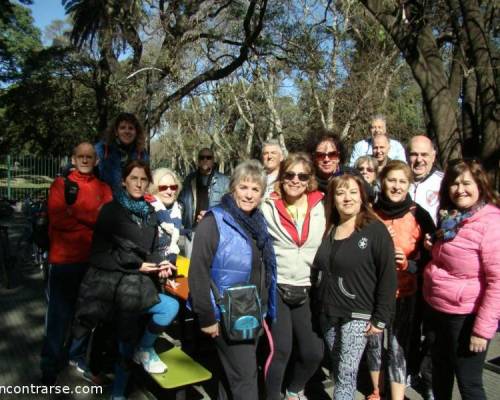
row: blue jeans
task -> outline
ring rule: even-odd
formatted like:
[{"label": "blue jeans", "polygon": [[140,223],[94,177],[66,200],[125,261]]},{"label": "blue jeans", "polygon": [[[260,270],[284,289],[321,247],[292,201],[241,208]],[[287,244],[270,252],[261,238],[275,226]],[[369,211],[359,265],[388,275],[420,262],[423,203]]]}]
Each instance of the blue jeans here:
[{"label": "blue jeans", "polygon": [[[41,355],[41,368],[43,376],[55,378],[61,369],[65,366],[68,356],[67,346],[72,322],[74,315],[80,284],[87,269],[88,265],[84,263],[77,263],[73,264],[58,264],[50,265],[49,269],[48,286],[48,306],[45,323],[45,335]],[[81,349],[75,348],[75,352],[81,352]]]}]

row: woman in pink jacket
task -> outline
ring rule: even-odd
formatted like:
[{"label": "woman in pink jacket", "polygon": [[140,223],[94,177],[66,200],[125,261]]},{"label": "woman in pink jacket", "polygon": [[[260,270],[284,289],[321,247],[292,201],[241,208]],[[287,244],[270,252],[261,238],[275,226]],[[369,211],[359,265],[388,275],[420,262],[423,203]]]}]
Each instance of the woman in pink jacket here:
[{"label": "woman in pink jacket", "polygon": [[[479,400],[486,399],[482,381],[482,372],[489,340],[495,335],[500,314],[500,211],[498,199],[493,192],[486,175],[480,164],[474,161],[457,160],[449,163],[440,190],[440,206],[439,227],[432,248],[432,260],[427,266],[424,273],[424,297],[430,308],[430,321],[436,336],[432,354],[433,368],[433,389],[436,400],[451,399],[455,374],[462,399]],[[427,244],[432,245],[429,236]]]}]

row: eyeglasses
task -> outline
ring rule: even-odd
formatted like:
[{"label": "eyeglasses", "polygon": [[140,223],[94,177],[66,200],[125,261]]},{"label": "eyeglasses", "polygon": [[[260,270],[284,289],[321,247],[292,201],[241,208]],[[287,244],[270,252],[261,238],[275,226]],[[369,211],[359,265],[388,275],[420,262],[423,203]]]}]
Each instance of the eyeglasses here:
[{"label": "eyeglasses", "polygon": [[333,151],[329,152],[316,152],[315,155],[316,159],[322,161],[320,160],[325,160],[326,158],[333,159],[339,158],[339,152],[337,151]]},{"label": "eyeglasses", "polygon": [[302,182],[307,182],[310,178],[310,174],[304,173],[285,172],[284,174],[283,172],[283,179],[286,180],[292,180],[296,177]]},{"label": "eyeglasses", "polygon": [[213,156],[211,155],[199,155],[198,158],[199,161],[206,160],[212,160],[213,158]]},{"label": "eyeglasses", "polygon": [[159,191],[164,191],[168,189],[170,189],[172,191],[177,191],[178,187],[177,183],[172,185],[159,185],[158,188]]},{"label": "eyeglasses", "polygon": [[359,167],[356,169],[360,172],[363,172],[364,171],[372,173],[375,172],[374,168],[370,167]]}]

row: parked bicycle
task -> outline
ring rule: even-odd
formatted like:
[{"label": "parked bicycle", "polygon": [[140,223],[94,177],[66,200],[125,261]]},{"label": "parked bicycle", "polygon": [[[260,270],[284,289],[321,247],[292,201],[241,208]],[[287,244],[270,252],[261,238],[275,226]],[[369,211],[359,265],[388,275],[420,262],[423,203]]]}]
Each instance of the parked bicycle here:
[{"label": "parked bicycle", "polygon": [[45,197],[41,197],[37,199],[33,200],[29,197],[24,200],[23,213],[27,219],[28,223],[25,228],[17,243],[18,262],[25,265],[29,264],[39,266],[43,276],[44,283],[47,284],[48,274],[48,251],[49,247],[48,230],[48,224],[47,201]]}]

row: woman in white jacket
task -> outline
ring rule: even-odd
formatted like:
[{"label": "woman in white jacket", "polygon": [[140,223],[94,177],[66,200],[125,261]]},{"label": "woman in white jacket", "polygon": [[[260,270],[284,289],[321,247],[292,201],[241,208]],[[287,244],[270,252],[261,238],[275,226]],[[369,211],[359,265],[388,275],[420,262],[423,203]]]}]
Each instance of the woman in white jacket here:
[{"label": "woman in white jacket", "polygon": [[282,164],[274,192],[270,196],[262,205],[262,211],[266,219],[276,255],[278,283],[277,318],[271,329],[275,348],[273,358],[266,375],[266,391],[268,400],[282,399],[281,391],[285,374],[293,346],[296,354],[290,378],[286,381],[285,400],[307,399],[304,395],[304,386],[315,372],[321,362],[323,355],[323,341],[313,328],[309,297],[311,266],[323,236],[325,225],[324,208],[322,202],[323,194],[317,190],[317,184],[313,172],[313,166],[309,156],[304,153],[290,154]]}]

